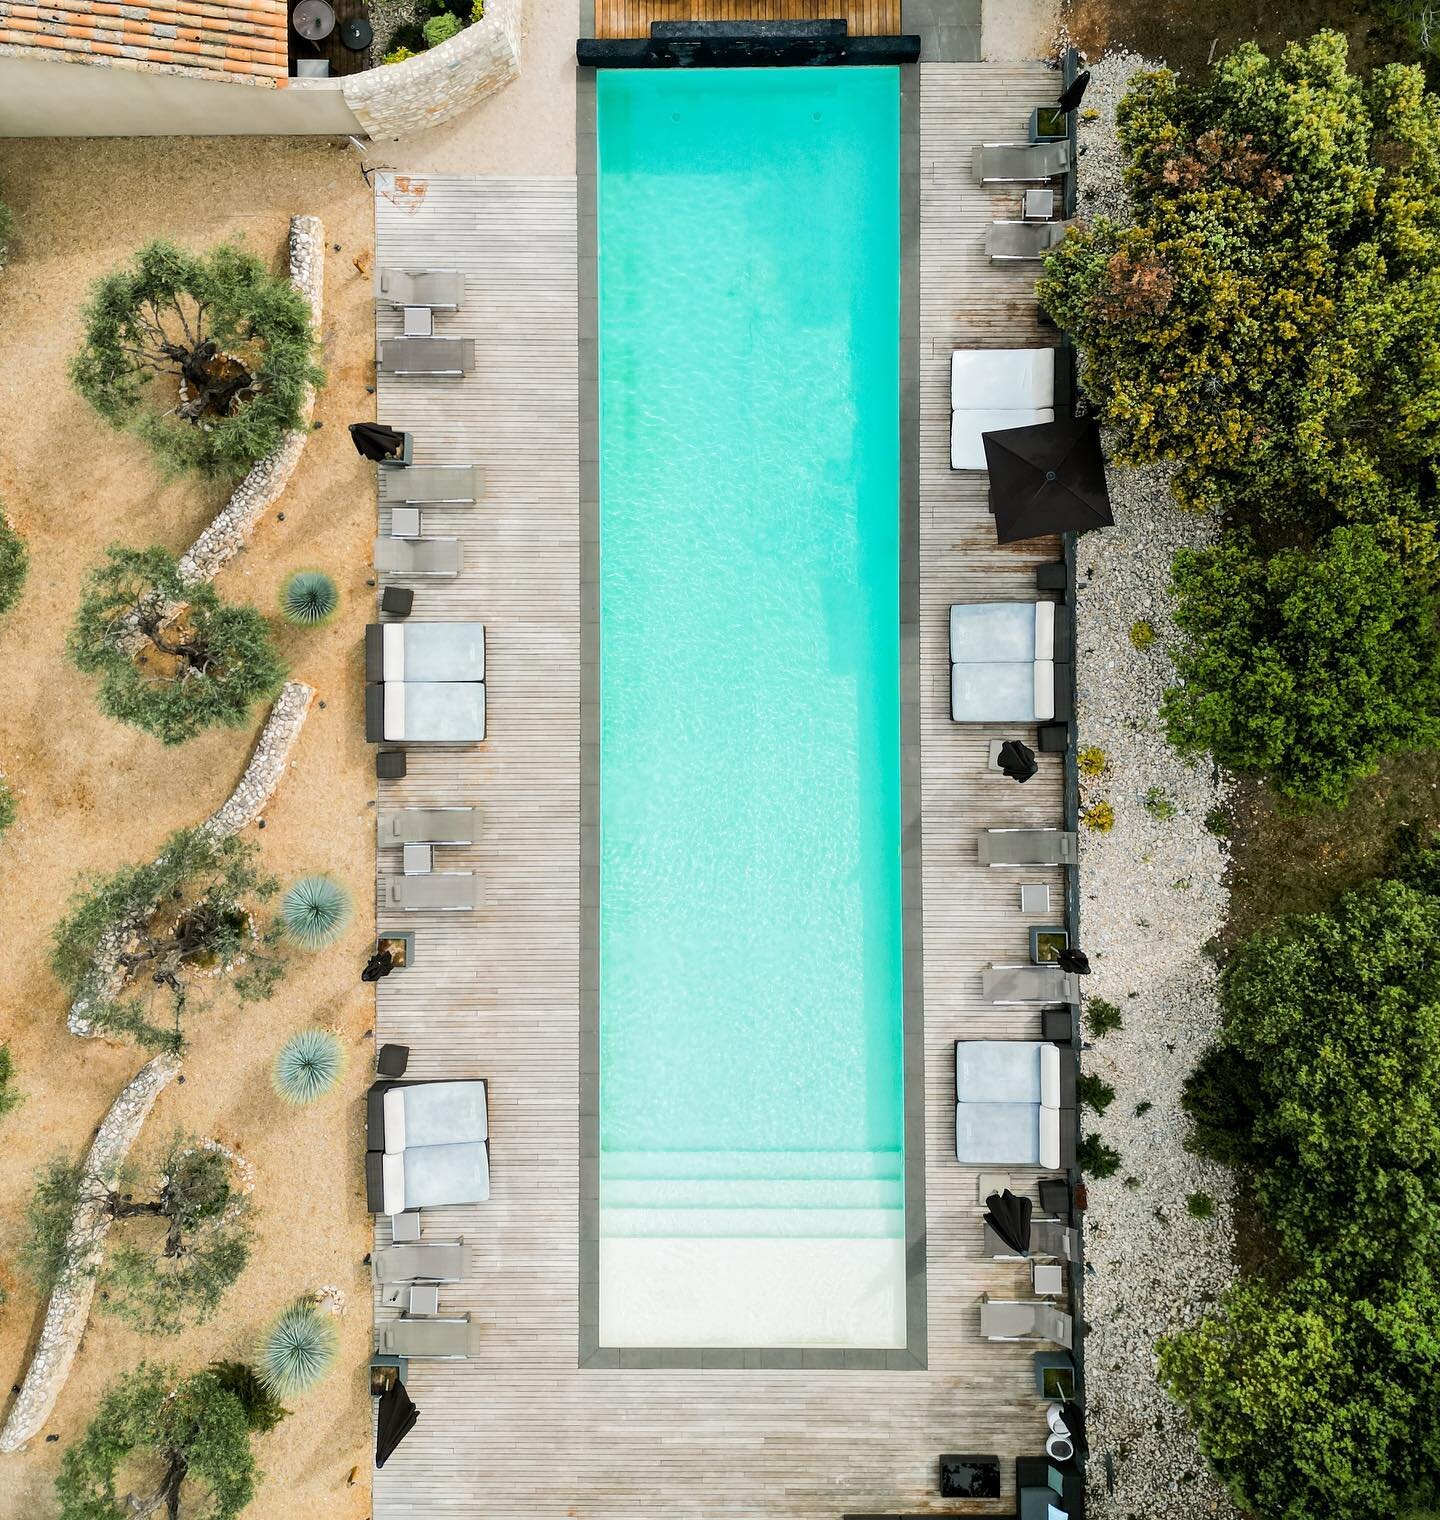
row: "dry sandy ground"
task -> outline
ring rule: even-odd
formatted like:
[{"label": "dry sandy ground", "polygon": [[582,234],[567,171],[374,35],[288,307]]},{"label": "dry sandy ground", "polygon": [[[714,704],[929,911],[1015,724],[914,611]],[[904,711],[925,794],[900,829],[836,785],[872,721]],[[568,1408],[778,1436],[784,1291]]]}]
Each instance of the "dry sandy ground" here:
[{"label": "dry sandy ground", "polygon": [[[294,674],[318,690],[293,764],[258,832],[266,865],[286,882],[311,871],[331,871],[349,885],[357,912],[336,948],[297,960],[274,1000],[242,1011],[225,999],[195,1022],[183,1086],[170,1087],[146,1127],[137,1154],[179,1125],[241,1149],[258,1170],[259,1235],[253,1260],[210,1324],[171,1341],[142,1337],[96,1315],[54,1417],[25,1454],[0,1457],[0,1516],[44,1520],[55,1513],[50,1483],[64,1445],[85,1424],[104,1386],[141,1357],[168,1357],[190,1368],[216,1356],[247,1356],[268,1320],[294,1296],[334,1283],[348,1296],[339,1366],[276,1433],[256,1441],[266,1479],[252,1512],[279,1520],[350,1520],[370,1514],[366,1365],[370,1347],[369,1232],[362,1187],[363,1091],[371,1074],[373,995],[357,978],[373,934],[373,774],[361,727],[360,634],[373,603],[366,582],[375,508],[372,469],[355,455],[344,424],[373,414],[370,287],[350,261],[372,246],[371,202],[353,151],[322,143],[250,140],[6,143],[0,173],[20,231],[15,260],[0,281],[0,495],[29,545],[33,564],[23,601],[0,626],[5,699],[0,717],[0,764],[20,796],[20,821],[0,842],[0,1038],[10,1040],[26,1102],[0,1125],[0,1267],[11,1297],[0,1315],[0,1393],[18,1381],[44,1307],[14,1266],[32,1169],[58,1150],[78,1151],[142,1057],[134,1048],[77,1040],[65,1031],[65,1003],[47,965],[48,938],[82,867],[102,870],[153,857],[168,831],[200,821],[231,792],[265,715],[172,749],[99,713],[92,684],[65,661],[62,647],[86,570],[110,540],[184,548],[223,499],[224,489],[188,482],[162,486],[141,447],[105,428],[70,389],[64,370],[78,333],[77,305],[89,281],[158,234],[198,247],[235,233],[281,269],[290,214],[321,215],[328,242],[324,321],[329,379],[315,414],[324,426],[313,435],[288,493],[217,585],[271,613],[283,574],[302,565],[328,569],[343,589],[342,616],[318,633],[275,624]],[[315,1019],[340,1028],[351,1056],[343,1087],[307,1110],[284,1110],[271,1091],[268,1068],[283,1038]]]}]

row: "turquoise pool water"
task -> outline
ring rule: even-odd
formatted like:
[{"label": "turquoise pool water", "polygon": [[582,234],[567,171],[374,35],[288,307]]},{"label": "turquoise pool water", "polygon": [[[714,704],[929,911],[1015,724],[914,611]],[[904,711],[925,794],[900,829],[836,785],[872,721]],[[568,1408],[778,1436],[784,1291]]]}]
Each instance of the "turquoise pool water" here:
[{"label": "turquoise pool water", "polygon": [[600,375],[600,1013],[601,1235],[611,1238],[903,1237],[898,545],[899,81],[896,69],[599,71],[597,76]]}]

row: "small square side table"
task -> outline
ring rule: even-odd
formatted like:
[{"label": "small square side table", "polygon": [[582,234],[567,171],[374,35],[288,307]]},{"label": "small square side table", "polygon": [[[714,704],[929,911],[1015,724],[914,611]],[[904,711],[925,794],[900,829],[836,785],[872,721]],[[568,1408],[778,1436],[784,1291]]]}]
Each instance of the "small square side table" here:
[{"label": "small square side table", "polygon": [[422,525],[421,508],[414,506],[405,506],[397,505],[391,509],[390,537],[403,539],[418,538],[422,535]]},{"label": "small square side table", "polygon": [[1064,1293],[1064,1269],[1062,1265],[1035,1263],[1033,1267],[1033,1284],[1036,1295],[1058,1297]]},{"label": "small square side table", "polygon": [[1020,912],[1025,915],[1048,914],[1050,910],[1050,900],[1049,885],[1042,884],[1021,884],[1020,889]]},{"label": "small square side table", "polygon": [[405,844],[402,848],[402,866],[404,875],[430,874],[433,870],[433,846],[426,844]]},{"label": "small square side table", "polygon": [[1046,188],[1024,189],[1022,199],[1022,214],[1024,220],[1051,220],[1054,213],[1054,190]]},{"label": "small square side table", "polygon": [[403,310],[403,335],[407,337],[433,337],[433,310],[427,306],[405,306]]},{"label": "small square side table", "polygon": [[416,1210],[392,1216],[391,1224],[392,1230],[392,1241],[396,1243],[412,1243],[420,1240],[420,1212]]},{"label": "small square side table", "polygon": [[439,1287],[433,1284],[417,1284],[410,1285],[408,1312],[410,1316],[435,1316],[438,1312],[438,1303]]}]

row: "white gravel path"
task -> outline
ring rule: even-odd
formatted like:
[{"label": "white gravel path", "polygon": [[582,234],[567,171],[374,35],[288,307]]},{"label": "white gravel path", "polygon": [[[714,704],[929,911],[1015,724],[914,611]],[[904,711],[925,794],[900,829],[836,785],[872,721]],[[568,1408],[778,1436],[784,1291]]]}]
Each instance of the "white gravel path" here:
[{"label": "white gravel path", "polygon": [[[1110,833],[1081,832],[1081,939],[1095,969],[1084,990],[1121,1008],[1125,1027],[1087,1045],[1084,1068],[1115,1086],[1116,1097],[1102,1120],[1088,1113],[1085,1124],[1121,1153],[1121,1167],[1112,1179],[1090,1182],[1086,1221],[1087,1425],[1091,1446],[1089,1511],[1099,1520],[1155,1520],[1161,1516],[1235,1515],[1200,1454],[1186,1419],[1156,1382],[1156,1338],[1194,1321],[1232,1277],[1229,1173],[1186,1152],[1182,1083],[1219,1027],[1214,966],[1202,948],[1222,927],[1227,904],[1224,849],[1204,820],[1224,797],[1208,763],[1184,763],[1167,744],[1157,713],[1162,694],[1175,677],[1165,649],[1174,637],[1167,588],[1173,551],[1208,540],[1209,524],[1177,510],[1169,493],[1169,467],[1109,472],[1116,527],[1082,537],[1078,547],[1078,744],[1103,750],[1108,764],[1101,778],[1082,782],[1082,803],[1105,799],[1115,809]],[[1099,116],[1080,123],[1081,215],[1126,216],[1113,114],[1129,76],[1146,61],[1122,53],[1095,63],[1082,110]],[[1186,1206],[1192,1193],[1214,1200],[1214,1217],[1197,1219]],[[1136,649],[1130,631],[1141,620],[1152,626],[1156,639],[1147,649]]]}]

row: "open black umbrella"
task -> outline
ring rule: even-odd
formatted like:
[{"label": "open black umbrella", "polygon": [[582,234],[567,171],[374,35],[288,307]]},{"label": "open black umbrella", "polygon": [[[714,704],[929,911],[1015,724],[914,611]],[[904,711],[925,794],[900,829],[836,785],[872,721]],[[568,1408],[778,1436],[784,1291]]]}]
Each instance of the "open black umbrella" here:
[{"label": "open black umbrella", "polygon": [[362,422],[349,425],[349,430],[358,452],[365,458],[378,461],[400,457],[404,443],[404,434],[387,426],[375,423]]},{"label": "open black umbrella", "polygon": [[1087,956],[1080,948],[1068,946],[1057,953],[1056,960],[1062,972],[1079,975],[1090,975],[1091,967]]},{"label": "open black umbrella", "polygon": [[398,1376],[386,1389],[380,1398],[378,1412],[375,1462],[377,1469],[382,1467],[418,1420],[418,1410]]},{"label": "open black umbrella", "polygon": [[1008,1188],[1002,1192],[989,1195],[986,1200],[987,1210],[985,1221],[1011,1250],[1021,1254],[1029,1252],[1032,1203],[1029,1198],[1016,1196]]},{"label": "open black umbrella", "polygon": [[998,754],[998,765],[1003,774],[1022,785],[1037,774],[1038,768],[1033,751],[1021,741],[1009,740],[1002,744]]},{"label": "open black umbrella", "polygon": [[1085,70],[1066,88],[1060,96],[1057,103],[1060,109],[1067,112],[1077,109],[1082,100],[1091,78],[1090,71]]},{"label": "open black umbrella", "polygon": [[1050,422],[982,434],[989,478],[989,503],[995,518],[997,542],[1005,543],[1070,531],[1080,531],[1113,524],[1098,425],[1092,420],[1060,418]]}]

